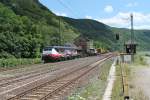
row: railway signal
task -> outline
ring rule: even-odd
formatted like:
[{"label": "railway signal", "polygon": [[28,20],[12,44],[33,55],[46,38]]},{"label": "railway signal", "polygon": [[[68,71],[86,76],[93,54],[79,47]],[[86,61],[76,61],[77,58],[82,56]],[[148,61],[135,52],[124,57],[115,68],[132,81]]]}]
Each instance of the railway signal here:
[{"label": "railway signal", "polygon": [[136,54],[136,48],[137,44],[135,42],[134,38],[134,34],[133,21],[133,14],[131,14],[130,18],[131,16],[131,35],[130,42],[129,40],[126,44],[125,42],[126,53],[130,55],[131,55],[131,62],[134,62],[134,54]]},{"label": "railway signal", "polygon": [[61,16],[58,16],[59,20],[59,41],[58,39],[59,43],[58,41],[59,45],[63,44],[61,42],[62,37],[61,36]]},{"label": "railway signal", "polygon": [[116,40],[119,40],[119,34],[117,32],[116,36]]}]

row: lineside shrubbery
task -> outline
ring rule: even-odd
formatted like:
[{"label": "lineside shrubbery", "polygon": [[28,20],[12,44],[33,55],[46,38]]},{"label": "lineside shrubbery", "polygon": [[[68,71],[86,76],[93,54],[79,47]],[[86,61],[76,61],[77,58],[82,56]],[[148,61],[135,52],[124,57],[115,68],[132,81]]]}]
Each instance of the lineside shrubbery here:
[{"label": "lineside shrubbery", "polygon": [[23,58],[19,59],[13,58],[9,58],[11,59],[0,59],[0,67],[13,67],[21,65],[35,64],[37,64],[41,62],[41,59],[40,58],[30,59]]}]

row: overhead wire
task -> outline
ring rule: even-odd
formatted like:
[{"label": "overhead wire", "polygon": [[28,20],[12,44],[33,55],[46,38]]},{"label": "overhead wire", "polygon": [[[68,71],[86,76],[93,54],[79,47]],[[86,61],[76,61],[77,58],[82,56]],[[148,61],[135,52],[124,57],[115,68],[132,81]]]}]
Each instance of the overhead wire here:
[{"label": "overhead wire", "polygon": [[71,7],[67,4],[65,3],[61,0],[57,0],[62,6],[70,11],[73,15],[78,16],[79,16],[79,14],[73,11]]},{"label": "overhead wire", "polygon": [[[57,0],[62,6],[70,11],[73,15],[78,16],[78,14],[77,14],[65,3],[61,0]],[[61,46],[63,39],[63,38],[61,34],[61,15],[58,15],[59,19],[59,31],[60,35],[59,39],[60,37],[59,42],[61,43],[59,43]]]}]

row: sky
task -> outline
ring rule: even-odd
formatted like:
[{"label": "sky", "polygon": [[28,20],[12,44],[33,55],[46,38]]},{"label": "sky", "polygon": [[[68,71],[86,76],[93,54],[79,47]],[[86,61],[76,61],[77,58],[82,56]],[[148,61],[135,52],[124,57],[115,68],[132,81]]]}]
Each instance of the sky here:
[{"label": "sky", "polygon": [[150,0],[40,0],[40,2],[48,8],[54,13],[57,15],[59,15],[73,18],[78,19],[83,19],[83,18],[96,20],[98,21],[106,24],[113,27],[124,28],[130,28],[130,14],[133,13],[134,19],[134,28],[137,29],[150,29]]}]

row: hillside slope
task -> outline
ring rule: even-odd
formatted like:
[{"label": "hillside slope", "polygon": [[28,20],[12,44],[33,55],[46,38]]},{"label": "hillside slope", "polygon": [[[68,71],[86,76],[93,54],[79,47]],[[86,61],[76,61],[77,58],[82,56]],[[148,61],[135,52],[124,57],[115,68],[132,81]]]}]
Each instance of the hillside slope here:
[{"label": "hillside slope", "polygon": [[[150,44],[149,46],[150,40],[150,30],[134,30],[134,35],[136,43],[137,41],[138,46],[138,50],[142,51],[141,50],[147,51],[148,50],[149,52],[150,48]],[[120,35],[120,41],[118,41],[122,44],[127,41],[131,38],[131,33],[129,29],[119,28],[112,28],[112,31],[115,33],[119,33]]]},{"label": "hillside slope", "polygon": [[[90,39],[94,40],[94,43],[95,47],[100,47],[110,49],[116,49],[120,48],[123,43],[129,39],[130,35],[130,30],[126,29],[113,28],[104,24],[93,20],[85,19],[74,19],[65,17],[61,17],[57,16],[44,6],[37,0],[0,0],[0,54],[0,58],[20,57],[25,58],[31,58],[40,57],[41,53],[40,55],[41,50],[44,46],[51,45],[62,45],[67,42],[73,42],[74,39],[79,36],[87,37]],[[136,30],[135,33],[136,40],[139,44],[139,49],[144,50],[149,50],[150,48],[150,31],[148,30]],[[120,41],[116,41],[115,38],[115,33],[119,33],[121,37]]]},{"label": "hillside slope", "polygon": [[64,17],[64,20],[71,25],[77,29],[78,29],[81,34],[82,35],[89,38],[90,39],[94,40],[94,43],[96,47],[101,47],[111,49],[111,45],[112,46],[114,45],[116,41],[115,39],[115,35],[113,31],[110,29],[112,28],[102,23],[98,22],[94,20],[86,19],[75,19]]},{"label": "hillside slope", "polygon": [[[73,42],[73,41],[79,34],[79,33],[76,29],[72,27],[67,23],[61,19],[60,24],[59,21],[59,17],[54,14],[41,4],[40,4],[38,0],[0,0],[0,51],[0,58],[18,57],[29,58],[34,57],[38,57],[41,55],[40,52],[43,47],[49,45],[58,45],[62,44],[66,42]],[[61,29],[61,33],[60,35],[59,29],[59,25]]]},{"label": "hillside slope", "polygon": [[[95,45],[99,47],[105,47],[109,49],[109,48],[114,49],[123,49],[123,45],[125,41],[126,42],[131,39],[131,34],[129,29],[121,28],[116,28],[108,26],[102,23],[98,22],[94,20],[86,19],[75,19],[64,17],[64,20],[68,23],[74,27],[79,30],[80,33],[84,36],[86,36],[91,39],[95,40]],[[150,40],[150,30],[134,30],[135,38],[135,40],[138,44],[138,50],[150,50],[150,44],[149,46]],[[120,40],[118,41],[116,41],[115,36],[116,32],[118,34],[120,34]]]}]

